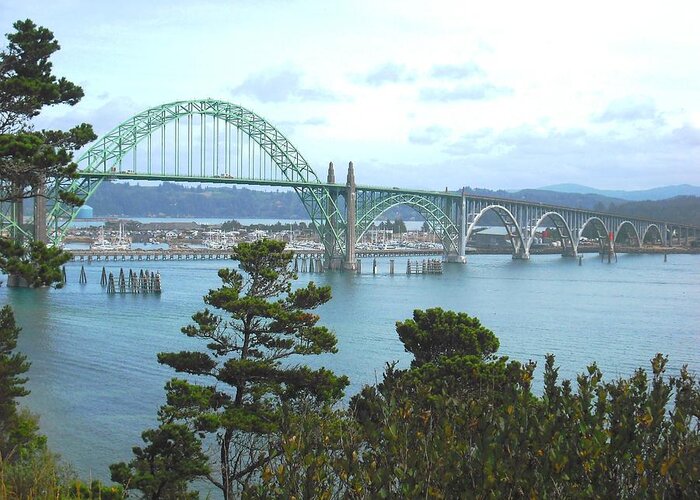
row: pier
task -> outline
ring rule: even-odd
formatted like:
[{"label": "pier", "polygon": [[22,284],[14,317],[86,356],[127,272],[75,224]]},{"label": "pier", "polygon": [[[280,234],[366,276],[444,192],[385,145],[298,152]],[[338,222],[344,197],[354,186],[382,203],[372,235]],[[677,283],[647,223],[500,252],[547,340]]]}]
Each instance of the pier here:
[{"label": "pier", "polygon": [[[132,261],[199,260],[218,260],[231,258],[232,249],[190,248],[175,248],[171,249],[158,249],[146,250],[142,249],[108,250],[85,249],[69,250],[73,261]],[[409,257],[442,255],[442,249],[426,249],[396,248],[394,249],[356,250],[356,256],[361,258],[382,257]],[[300,249],[290,248],[298,258],[316,259],[324,256],[324,249]]]}]

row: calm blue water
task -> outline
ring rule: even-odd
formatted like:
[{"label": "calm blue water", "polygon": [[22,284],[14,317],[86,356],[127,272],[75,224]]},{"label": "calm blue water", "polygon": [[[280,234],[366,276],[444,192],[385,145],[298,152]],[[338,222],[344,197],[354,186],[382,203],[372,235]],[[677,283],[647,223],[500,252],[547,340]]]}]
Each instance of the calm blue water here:
[{"label": "calm blue water", "polygon": [[[605,264],[588,254],[581,265],[558,256],[534,256],[530,262],[512,261],[508,255],[470,256],[468,265],[448,264],[443,275],[420,276],[400,274],[405,268],[405,259],[396,261],[397,276],[388,276],[388,260],[380,260],[380,276],[331,273],[300,276],[300,284],[313,280],[333,286],[333,300],[319,310],[323,323],[335,330],[339,339],[339,353],[316,361],[348,375],[353,381],[348,393],[353,395],[361,385],[380,379],[385,361],[409,362],[393,328],[395,321],[410,317],[412,309],[439,306],[476,315],[501,338],[501,353],[523,361],[533,359],[541,362],[545,353],[556,353],[562,376],[572,377],[595,359],[609,377],[630,375],[636,366],[646,366],[656,352],[667,353],[674,370],[687,363],[696,373],[700,368],[700,255],[669,255],[667,264],[660,255],[621,255],[617,264]],[[200,297],[218,284],[216,271],[228,261],[203,261],[111,263],[106,266],[116,274],[121,266],[161,272],[164,289],[163,295],[107,295],[99,284],[102,262],[86,266],[88,285],[78,285],[80,263],[67,266],[69,284],[61,290],[0,289],[0,303],[11,303],[23,328],[19,348],[31,358],[29,407],[41,415],[41,424],[52,448],[61,453],[84,476],[108,478],[108,463],[130,458],[132,445],[140,444],[140,432],[155,422],[156,410],[163,400],[163,384],[174,373],[156,363],[156,352],[203,347],[178,331],[203,304]],[[370,262],[364,261],[365,274],[371,269]]]}]

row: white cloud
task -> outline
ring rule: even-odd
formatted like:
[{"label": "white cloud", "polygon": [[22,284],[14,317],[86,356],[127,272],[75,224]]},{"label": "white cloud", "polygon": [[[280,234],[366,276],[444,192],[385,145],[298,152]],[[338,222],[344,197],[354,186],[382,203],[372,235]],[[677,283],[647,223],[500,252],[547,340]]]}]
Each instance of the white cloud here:
[{"label": "white cloud", "polygon": [[232,90],[233,97],[244,96],[252,97],[262,102],[309,101],[332,102],[339,99],[333,93],[320,88],[304,86],[302,82],[302,75],[300,71],[291,69],[286,69],[275,71],[269,71],[252,75],[245,79],[243,83]]},{"label": "white cloud", "polygon": [[500,87],[487,82],[481,82],[449,88],[438,88],[432,87],[420,89],[420,100],[427,101],[446,102],[464,100],[479,100],[494,99],[503,96],[507,96],[513,94],[513,89],[506,87]]},{"label": "white cloud", "polygon": [[600,122],[631,122],[647,120],[656,120],[660,122],[661,118],[652,99],[647,97],[635,97],[631,96],[612,101],[603,112],[596,116],[594,120]]},{"label": "white cloud", "polygon": [[422,129],[414,130],[409,134],[409,142],[414,144],[429,145],[433,145],[446,137],[449,133],[449,129],[435,125],[433,125]]},{"label": "white cloud", "polygon": [[389,83],[411,82],[415,80],[415,77],[405,66],[392,63],[387,63],[371,71],[365,78],[366,83],[372,86],[377,86]]},{"label": "white cloud", "polygon": [[420,0],[406,0],[400,4],[367,0],[328,2],[245,2],[172,0],[166,9],[157,2],[122,0],[118,4],[83,0],[14,2],[0,0],[0,23],[8,33],[14,20],[29,17],[54,31],[62,48],[53,59],[57,74],[83,85],[87,96],[76,108],[52,110],[40,118],[59,127],[92,120],[101,134],[136,112],[169,101],[209,97],[235,101],[272,120],[321,171],[330,159],[345,164],[351,159],[367,167],[358,172],[358,183],[396,185],[399,179],[437,189],[433,182],[508,187],[543,184],[530,181],[539,174],[550,183],[584,181],[602,187],[625,187],[632,179],[638,187],[652,187],[660,183],[700,183],[697,165],[700,118],[700,67],[694,63],[700,50],[696,21],[700,16],[700,2],[685,0],[666,5],[655,2],[592,0],[584,6],[560,1],[474,3],[454,0],[435,6]]},{"label": "white cloud", "polygon": [[483,76],[484,72],[479,66],[472,62],[468,62],[460,65],[451,65],[447,64],[443,65],[437,65],[432,68],[431,75],[432,77],[442,79],[454,79],[458,80],[462,79],[471,78],[477,76]]}]

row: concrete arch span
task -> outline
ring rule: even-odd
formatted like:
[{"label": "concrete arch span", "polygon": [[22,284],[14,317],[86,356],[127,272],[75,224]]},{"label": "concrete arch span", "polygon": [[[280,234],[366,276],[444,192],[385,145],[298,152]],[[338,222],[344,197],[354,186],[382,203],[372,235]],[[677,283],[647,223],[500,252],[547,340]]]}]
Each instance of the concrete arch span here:
[{"label": "concrete arch span", "polygon": [[624,221],[619,224],[617,228],[614,236],[614,240],[615,244],[620,243],[621,239],[621,235],[626,234],[634,237],[635,240],[638,247],[642,247],[642,240],[634,224],[630,221]]},{"label": "concrete arch span", "polygon": [[[582,238],[595,238],[598,242],[601,251],[606,250],[606,242],[608,237],[609,231],[602,219],[594,216],[585,221],[579,230],[578,236],[576,240],[576,244],[577,252]],[[587,229],[589,232],[587,236],[586,233]]]},{"label": "concrete arch span", "polygon": [[576,245],[571,229],[565,219],[558,212],[550,211],[542,215],[535,223],[527,236],[526,249],[526,254],[529,254],[531,246],[534,243],[536,231],[542,224],[545,220],[549,219],[554,225],[557,231],[562,248],[562,255],[575,256],[577,252]]},{"label": "concrete arch span", "polygon": [[457,252],[458,244],[458,230],[454,223],[441,207],[428,198],[420,195],[399,193],[391,193],[367,207],[366,210],[358,211],[357,230],[356,242],[360,242],[365,233],[370,229],[381,215],[392,208],[401,205],[409,206],[421,215],[429,225],[432,231],[438,235],[442,243],[446,255]]},{"label": "concrete arch span", "polygon": [[468,243],[478,222],[486,213],[491,212],[496,213],[499,219],[506,230],[513,250],[513,258],[528,258],[527,247],[522,235],[521,229],[516,219],[508,209],[500,205],[489,205],[481,210],[480,212],[474,215],[473,220],[469,222],[466,234],[466,242]]},{"label": "concrete arch span", "polygon": [[656,235],[657,237],[654,241],[659,241],[663,243],[664,239],[661,230],[657,224],[652,223],[645,230],[641,240],[643,246],[647,241],[648,237],[653,236],[651,235]]}]

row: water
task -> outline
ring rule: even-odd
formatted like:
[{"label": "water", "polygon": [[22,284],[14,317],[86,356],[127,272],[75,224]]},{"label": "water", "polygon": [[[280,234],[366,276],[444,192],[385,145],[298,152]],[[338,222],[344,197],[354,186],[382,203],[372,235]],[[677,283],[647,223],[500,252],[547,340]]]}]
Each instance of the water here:
[{"label": "water", "polygon": [[[388,259],[379,259],[380,275],[372,276],[370,262],[365,260],[361,277],[350,273],[302,274],[299,283],[315,281],[333,286],[333,300],[319,309],[323,323],[337,332],[340,353],[314,360],[313,366],[325,365],[352,378],[349,396],[363,385],[381,378],[384,363],[397,359],[403,367],[410,362],[394,330],[394,322],[410,317],[413,309],[438,306],[475,315],[501,339],[500,353],[522,361],[530,359],[540,362],[539,378],[545,353],[555,353],[562,377],[572,377],[593,360],[597,361],[608,377],[629,376],[636,367],[646,366],[657,351],[669,354],[671,372],[686,364],[696,373],[700,368],[700,255],[669,255],[666,264],[661,255],[621,255],[617,264],[608,265],[587,254],[580,267],[575,260],[552,256],[535,256],[529,261],[513,261],[506,255],[470,256],[468,265],[447,264],[443,275],[405,276],[405,259],[396,259],[396,276],[388,276]],[[103,263],[86,266],[88,285],[78,285],[79,262],[67,265],[68,285],[61,290],[0,289],[0,303],[11,303],[23,329],[18,348],[32,360],[29,386],[33,393],[24,402],[41,416],[41,425],[53,449],[60,452],[85,477],[109,478],[108,464],[131,458],[131,447],[140,443],[140,432],[155,423],[156,410],[163,401],[163,384],[174,372],[156,363],[157,352],[204,348],[202,344],[181,334],[179,330],[203,304],[201,299],[208,289],[218,286],[217,269],[227,264],[227,260],[163,262],[109,262],[106,269],[117,274],[120,267],[161,272],[164,290],[162,295],[107,295],[98,283]]]}]

